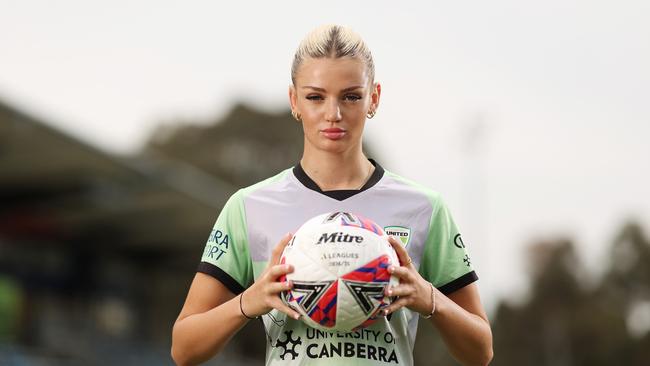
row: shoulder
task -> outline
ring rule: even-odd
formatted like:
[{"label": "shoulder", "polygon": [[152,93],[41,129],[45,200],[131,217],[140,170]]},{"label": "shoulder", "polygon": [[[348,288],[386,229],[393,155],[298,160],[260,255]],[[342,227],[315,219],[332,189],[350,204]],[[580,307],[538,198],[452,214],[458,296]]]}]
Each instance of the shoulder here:
[{"label": "shoulder", "polygon": [[253,184],[246,187],[241,188],[232,195],[231,198],[232,199],[242,200],[247,197],[262,190],[267,189],[282,183],[286,181],[288,177],[292,170],[292,168],[288,168],[274,175],[263,180]]},{"label": "shoulder", "polygon": [[420,183],[387,170],[384,171],[386,182],[389,187],[398,191],[405,195],[414,195],[426,200],[432,207],[435,210],[445,204],[444,203],[441,194],[437,191]]},{"label": "shoulder", "polygon": [[278,201],[282,201],[290,199],[294,192],[295,186],[292,179],[292,168],[288,168],[272,176],[251,185],[239,189],[229,197],[224,207],[224,210],[240,212],[245,215],[249,210],[264,210],[277,204]]}]

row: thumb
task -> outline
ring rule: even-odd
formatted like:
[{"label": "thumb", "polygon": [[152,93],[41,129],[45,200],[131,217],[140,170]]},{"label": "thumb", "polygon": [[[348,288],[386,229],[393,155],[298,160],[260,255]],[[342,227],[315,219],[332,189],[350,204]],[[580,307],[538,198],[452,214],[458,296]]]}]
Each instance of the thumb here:
[{"label": "thumb", "polygon": [[408,253],[400,241],[396,238],[392,236],[389,236],[389,242],[396,252],[397,255],[401,265],[408,265],[409,263],[409,257]]},{"label": "thumb", "polygon": [[269,266],[278,264],[279,262],[284,249],[288,244],[291,240],[293,236],[293,234],[289,232],[289,233],[285,234],[278,244],[276,245],[272,251],[272,253],[271,258],[269,262]]}]

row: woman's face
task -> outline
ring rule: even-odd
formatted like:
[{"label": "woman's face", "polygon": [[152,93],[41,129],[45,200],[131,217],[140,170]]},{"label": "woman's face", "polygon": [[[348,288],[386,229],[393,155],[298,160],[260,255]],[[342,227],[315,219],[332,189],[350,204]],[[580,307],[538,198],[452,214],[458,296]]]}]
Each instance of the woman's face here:
[{"label": "woman's face", "polygon": [[305,150],[316,149],[336,153],[343,153],[361,145],[362,135],[367,112],[377,109],[380,93],[380,88],[379,84],[372,85],[364,62],[355,58],[346,57],[342,58],[309,58],[304,60],[295,77],[295,84],[290,87],[289,92],[292,109],[300,114],[305,137]]}]

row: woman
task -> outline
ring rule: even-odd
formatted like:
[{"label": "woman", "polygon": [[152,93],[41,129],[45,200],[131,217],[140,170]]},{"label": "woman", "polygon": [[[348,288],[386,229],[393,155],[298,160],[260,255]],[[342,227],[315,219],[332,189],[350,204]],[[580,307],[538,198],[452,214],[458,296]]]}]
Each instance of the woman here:
[{"label": "woman", "polygon": [[[304,152],[299,164],[271,178],[236,192],[225,205],[215,224],[187,298],[173,329],[172,356],[178,365],[192,365],[205,361],[220,351],[234,334],[248,321],[261,316],[268,336],[266,364],[314,364],[359,365],[384,363],[409,365],[413,363],[412,353],[418,318],[426,318],[438,329],[453,356],[464,365],[488,364],[492,357],[492,340],[491,331],[474,282],[477,278],[451,216],[437,193],[384,170],[378,163],[365,157],[362,151],[362,135],[366,119],[374,117],[380,101],[381,87],[374,80],[374,65],[370,52],[358,35],[347,28],[338,26],[323,26],[311,32],[300,45],[294,58],[289,96],[293,116],[302,124],[304,132]],[[389,240],[399,255],[401,265],[388,269],[400,278],[400,285],[386,289],[387,296],[397,296],[398,300],[385,309],[384,317],[365,330],[347,334],[318,332],[301,323],[298,313],[282,303],[278,294],[291,288],[291,283],[278,282],[278,278],[294,270],[290,265],[279,265],[279,258],[292,234],[285,234],[315,215],[331,211],[351,211],[370,218],[385,226],[387,232],[400,233],[401,239]]]}]

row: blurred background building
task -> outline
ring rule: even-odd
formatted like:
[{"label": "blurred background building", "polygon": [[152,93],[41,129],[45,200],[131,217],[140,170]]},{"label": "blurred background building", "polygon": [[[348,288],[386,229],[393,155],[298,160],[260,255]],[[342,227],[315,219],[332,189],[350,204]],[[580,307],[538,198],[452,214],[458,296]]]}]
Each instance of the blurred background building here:
[{"label": "blurred background building", "polygon": [[[257,113],[243,106],[236,107],[223,123],[199,130],[190,128],[168,133],[166,139],[159,134],[138,156],[116,157],[69,136],[4,103],[0,107],[0,134],[2,141],[0,160],[0,254],[0,360],[18,364],[30,364],[38,359],[77,364],[116,364],[130,357],[137,365],[148,361],[154,364],[168,363],[171,326],[177,315],[202,252],[203,245],[220,209],[235,188],[296,162],[301,146],[287,141],[299,141],[300,130],[287,122],[287,115],[270,116]],[[243,133],[261,120],[276,127],[276,135]]]}]

